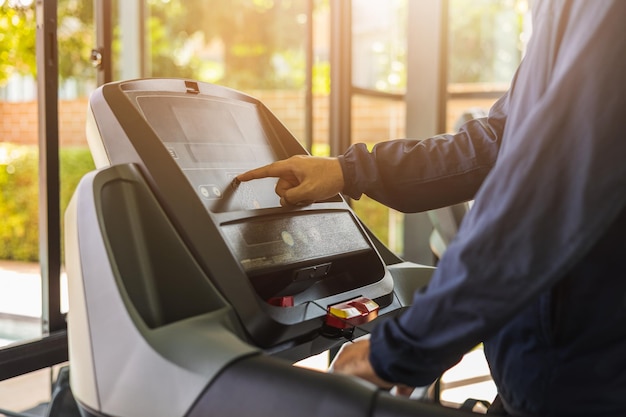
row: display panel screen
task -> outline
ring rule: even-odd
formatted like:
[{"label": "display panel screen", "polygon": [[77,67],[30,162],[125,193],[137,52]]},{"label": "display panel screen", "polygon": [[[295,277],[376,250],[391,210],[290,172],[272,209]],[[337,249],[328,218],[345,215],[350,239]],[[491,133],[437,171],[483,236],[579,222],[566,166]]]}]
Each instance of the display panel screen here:
[{"label": "display panel screen", "polygon": [[[277,179],[270,178],[235,184],[233,180],[239,173],[288,157],[269,122],[264,120],[258,105],[250,102],[198,95],[177,95],[165,93],[135,92],[133,96],[144,117],[192,185],[208,210],[217,213],[275,207],[280,207],[280,202],[274,190]],[[257,217],[220,224],[220,229],[231,250],[248,276],[291,281],[293,273],[319,261],[328,265],[331,275],[336,272],[337,258],[372,252],[372,248],[350,213],[346,211],[303,212]],[[279,270],[288,274],[282,277],[264,275]],[[262,288],[266,283],[255,283],[255,287]]]},{"label": "display panel screen", "polygon": [[234,188],[232,181],[235,176],[250,169],[267,164],[287,156],[277,140],[269,140],[274,133],[264,121],[256,104],[248,102],[215,97],[188,95],[184,96],[161,93],[136,93],[135,100],[143,115],[192,185],[208,210],[216,212],[274,207],[279,207],[279,200],[274,191],[275,179],[263,179]]},{"label": "display panel screen", "polygon": [[335,255],[370,250],[370,246],[361,233],[348,212],[315,212],[317,213],[295,215],[287,217],[268,218],[224,225],[222,229],[229,245],[239,260],[243,268],[247,272],[306,261],[331,257]]}]

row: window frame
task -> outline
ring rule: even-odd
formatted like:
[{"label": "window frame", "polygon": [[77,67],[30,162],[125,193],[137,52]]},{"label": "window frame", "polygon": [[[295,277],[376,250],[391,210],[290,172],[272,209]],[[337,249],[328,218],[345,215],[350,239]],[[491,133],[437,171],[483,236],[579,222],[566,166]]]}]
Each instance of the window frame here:
[{"label": "window frame", "polygon": [[65,316],[61,311],[61,236],[59,166],[58,76],[57,13],[57,0],[36,0],[36,52],[38,92],[39,148],[39,248],[42,289],[42,339],[23,342],[0,349],[0,381],[58,364],[68,360],[67,345],[67,328]]}]

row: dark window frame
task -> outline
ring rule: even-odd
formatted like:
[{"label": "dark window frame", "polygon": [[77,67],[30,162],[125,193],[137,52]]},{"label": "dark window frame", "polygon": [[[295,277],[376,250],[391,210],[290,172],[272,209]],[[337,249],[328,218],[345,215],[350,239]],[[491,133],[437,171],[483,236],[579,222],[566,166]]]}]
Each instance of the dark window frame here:
[{"label": "dark window frame", "polygon": [[65,317],[60,308],[61,292],[60,278],[61,266],[61,234],[59,168],[58,76],[57,17],[57,0],[36,0],[36,51],[38,91],[39,149],[39,250],[42,286],[42,339],[20,343],[0,350],[0,381],[65,362],[68,358],[67,347],[67,329]]}]

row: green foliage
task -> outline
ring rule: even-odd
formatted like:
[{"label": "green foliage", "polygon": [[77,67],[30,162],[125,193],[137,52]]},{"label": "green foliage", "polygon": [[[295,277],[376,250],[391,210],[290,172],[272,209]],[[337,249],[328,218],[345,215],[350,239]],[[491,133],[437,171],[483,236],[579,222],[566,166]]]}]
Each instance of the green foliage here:
[{"label": "green foliage", "polygon": [[12,75],[17,74],[27,75],[35,73],[36,66],[35,51],[35,25],[34,6],[30,8],[13,8],[8,5],[9,2],[2,2],[0,9],[0,86],[4,85]]},{"label": "green foliage", "polygon": [[357,215],[378,238],[381,242],[386,243],[389,241],[389,208],[374,200],[364,195],[357,201],[352,200],[352,208]]},{"label": "green foliage", "polygon": [[38,237],[38,189],[37,182],[38,152],[36,147],[21,147],[3,144],[0,150],[0,219],[0,259],[8,259],[28,261],[34,261],[38,259],[39,242]]},{"label": "green foliage", "polygon": [[[146,26],[150,57],[151,75],[157,77],[186,77],[224,84],[240,90],[267,88],[303,88],[306,2],[302,0],[234,0],[226,2],[215,0],[148,0],[148,16]],[[493,81],[508,82],[519,60],[523,48],[519,36],[523,30],[523,6],[528,0],[452,0],[450,4],[450,81],[454,83]],[[92,80],[94,75],[89,58],[95,39],[93,1],[58,0],[59,71],[61,79]],[[0,86],[15,74],[34,75],[36,71],[35,45],[36,41],[35,6],[16,7],[5,1],[0,4]],[[314,69],[314,90],[321,93],[328,90],[328,62],[316,62]],[[390,74],[398,75],[402,86],[406,75],[403,70],[398,74],[390,64],[405,59],[401,54],[381,69],[380,80],[386,80]],[[314,2],[316,12],[328,10],[328,0],[318,0]],[[398,15],[406,15],[405,3],[398,3]],[[121,47],[117,36],[113,48],[118,53]]]},{"label": "green foliage", "polygon": [[59,56],[58,60],[59,68],[59,76],[61,80],[71,79],[78,80],[90,80],[94,78],[94,71],[90,59],[91,50],[96,44],[93,20],[93,1],[67,0],[58,0],[58,28],[57,32]]},{"label": "green foliage", "polygon": [[[266,88],[302,88],[303,76],[299,81],[293,76],[303,69],[304,59],[302,55],[305,25],[301,18],[305,13],[305,2],[289,0],[233,0],[228,2],[199,0],[149,0],[149,18],[148,22],[151,42],[152,77],[187,76],[205,80],[203,76],[212,77],[206,81],[218,82],[240,90]],[[198,53],[188,53],[191,49]]]},{"label": "green foliage", "polygon": [[312,148],[310,153],[315,156],[319,156],[326,157],[330,156],[330,145],[327,143],[314,142],[312,145]]},{"label": "green foliage", "polygon": [[312,77],[313,83],[312,88],[313,94],[317,94],[330,95],[330,62],[320,62],[313,65],[313,72]]},{"label": "green foliage", "polygon": [[449,56],[449,82],[454,83],[499,82],[509,82],[521,58],[522,50],[524,46],[520,40],[520,36],[524,29],[524,16],[527,0],[451,0],[449,10]]},{"label": "green foliage", "polygon": [[[306,14],[306,2],[302,0],[235,0],[227,2],[214,0],[148,0],[148,15],[145,24],[149,48],[151,76],[191,78],[224,84],[240,90],[269,88],[298,89],[304,86],[305,68],[304,49]],[[58,39],[60,80],[93,80],[94,74],[89,58],[91,50],[96,45],[92,1],[58,0]],[[14,74],[36,75],[36,24],[34,4],[26,8],[17,8],[4,1],[0,9],[0,86]],[[317,74],[314,82],[316,91],[328,91],[328,62],[315,63]],[[113,52],[118,56],[122,47],[119,36],[114,36]],[[328,8],[327,1],[316,0],[315,9]],[[115,29],[119,33],[120,28],[116,24]]]},{"label": "green foliage", "polygon": [[[88,79],[93,78],[93,69],[89,60],[91,48],[95,44],[93,22],[93,2],[74,0],[59,0],[57,17],[58,25],[58,49],[63,52],[59,54],[59,74],[61,81],[69,78],[80,79]],[[9,2],[2,2],[0,9],[0,86],[6,83],[11,76],[15,74],[36,76],[36,26],[35,5],[24,7],[9,6]]]},{"label": "green foliage", "polygon": [[88,149],[84,147],[69,147],[60,149],[60,203],[62,220],[66,208],[81,178],[87,173],[95,169],[94,162]]},{"label": "green foliage", "polygon": [[[3,220],[0,224],[0,259],[6,259],[24,261],[37,261],[39,256],[39,204],[38,197],[39,193],[38,176],[38,148],[34,146],[22,146],[0,143],[0,216]],[[94,169],[94,164],[87,148],[62,148],[60,152],[60,195],[61,220],[73,192],[80,179],[87,172]]]}]

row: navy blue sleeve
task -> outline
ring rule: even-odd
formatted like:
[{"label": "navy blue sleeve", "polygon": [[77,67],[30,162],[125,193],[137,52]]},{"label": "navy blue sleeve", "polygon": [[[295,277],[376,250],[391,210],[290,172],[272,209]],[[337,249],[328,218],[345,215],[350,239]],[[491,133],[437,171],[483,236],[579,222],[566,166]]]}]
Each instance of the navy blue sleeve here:
[{"label": "navy blue sleeve", "polygon": [[398,318],[380,323],[373,329],[370,361],[379,376],[390,381],[420,386],[431,382],[472,347],[495,334],[520,311],[557,282],[584,257],[626,207],[626,136],[623,125],[626,114],[626,39],[621,22],[626,12],[626,2],[575,2],[562,33],[562,43],[554,43],[555,26],[537,24],[527,55],[518,72],[517,81],[510,91],[507,123],[496,163],[485,179],[457,236],[443,256],[426,291],[415,295],[412,306]]},{"label": "navy blue sleeve", "polygon": [[359,199],[363,193],[390,207],[405,212],[418,212],[450,205],[472,199],[477,190],[496,160],[506,119],[506,95],[493,106],[488,117],[468,121],[456,134],[441,135],[423,140],[413,140],[407,139],[386,141],[376,144],[370,153],[365,144],[352,145],[339,159],[344,173],[345,186],[343,193],[355,199]]}]

